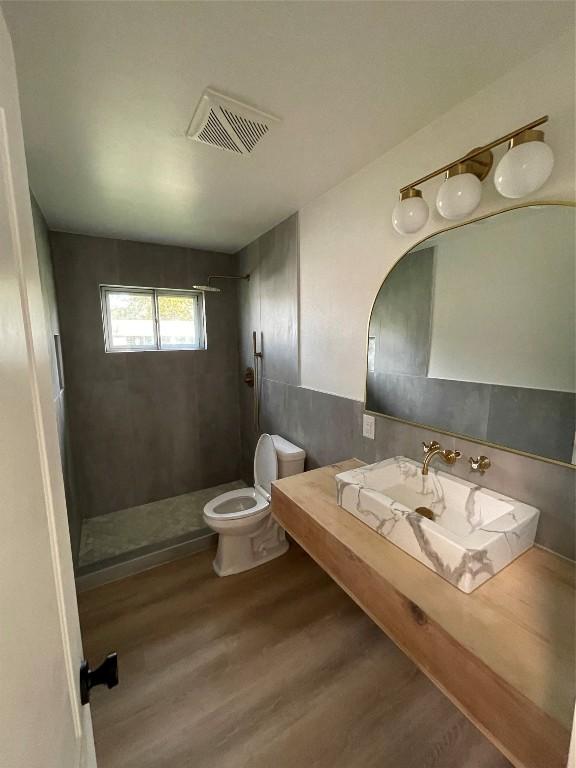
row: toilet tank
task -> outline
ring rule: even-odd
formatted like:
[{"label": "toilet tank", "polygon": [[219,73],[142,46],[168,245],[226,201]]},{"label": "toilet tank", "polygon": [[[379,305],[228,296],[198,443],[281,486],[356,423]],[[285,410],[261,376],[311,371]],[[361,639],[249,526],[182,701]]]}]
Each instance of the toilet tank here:
[{"label": "toilet tank", "polygon": [[285,478],[303,472],[306,454],[304,450],[295,445],[278,435],[271,435],[277,457],[278,478]]}]

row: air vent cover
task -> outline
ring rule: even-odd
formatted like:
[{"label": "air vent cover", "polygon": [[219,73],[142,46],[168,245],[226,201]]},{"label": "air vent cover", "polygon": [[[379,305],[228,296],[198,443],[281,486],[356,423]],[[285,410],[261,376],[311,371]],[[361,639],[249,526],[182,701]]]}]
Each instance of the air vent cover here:
[{"label": "air vent cover", "polygon": [[221,149],[239,154],[248,154],[252,152],[257,144],[269,131],[274,122],[279,122],[278,118],[262,112],[242,103],[206,88],[201,98],[186,134],[189,138]]}]

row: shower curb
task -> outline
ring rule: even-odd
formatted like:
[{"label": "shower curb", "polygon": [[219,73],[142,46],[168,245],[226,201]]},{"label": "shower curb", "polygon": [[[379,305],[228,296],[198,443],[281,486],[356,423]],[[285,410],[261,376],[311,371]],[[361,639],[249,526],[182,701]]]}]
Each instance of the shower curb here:
[{"label": "shower curb", "polygon": [[160,565],[174,561],[195,553],[215,547],[217,542],[217,534],[211,533],[193,539],[168,546],[160,550],[141,555],[125,561],[115,563],[86,572],[77,574],[75,581],[77,593],[84,592],[102,585],[140,573]]}]

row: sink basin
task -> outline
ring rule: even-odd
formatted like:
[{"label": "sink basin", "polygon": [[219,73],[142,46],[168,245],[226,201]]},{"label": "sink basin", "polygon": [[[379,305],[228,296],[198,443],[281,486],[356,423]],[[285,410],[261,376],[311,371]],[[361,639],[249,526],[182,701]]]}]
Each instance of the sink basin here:
[{"label": "sink basin", "polygon": [[431,569],[462,591],[469,594],[533,545],[539,517],[539,509],[432,468],[427,476],[422,476],[420,463],[400,456],[336,475],[338,504],[382,536]]}]

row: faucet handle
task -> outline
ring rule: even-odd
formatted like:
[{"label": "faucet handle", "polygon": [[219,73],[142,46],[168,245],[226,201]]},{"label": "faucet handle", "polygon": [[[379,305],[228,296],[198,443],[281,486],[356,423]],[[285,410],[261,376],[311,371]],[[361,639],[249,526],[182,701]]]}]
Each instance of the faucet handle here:
[{"label": "faucet handle", "polygon": [[461,452],[458,450],[447,449],[443,451],[443,456],[444,460],[447,464],[452,465],[461,457]]},{"label": "faucet handle", "polygon": [[491,463],[488,457],[484,456],[480,456],[476,457],[469,457],[469,462],[472,472],[478,472],[482,475],[491,467]]},{"label": "faucet handle", "polygon": [[423,442],[422,441],[423,450],[424,448],[424,453],[428,453],[429,451],[434,450],[441,447],[440,444],[436,441],[434,440],[429,443]]}]

